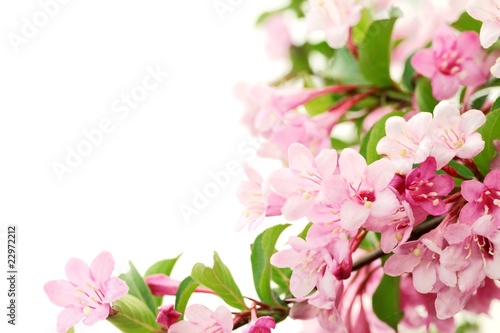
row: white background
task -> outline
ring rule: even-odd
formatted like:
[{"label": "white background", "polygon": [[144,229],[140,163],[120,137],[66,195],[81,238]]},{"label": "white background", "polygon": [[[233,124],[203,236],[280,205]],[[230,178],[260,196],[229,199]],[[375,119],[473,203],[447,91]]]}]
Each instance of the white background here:
[{"label": "white background", "polygon": [[[234,196],[237,185],[244,177],[242,173],[230,177],[213,198],[188,221],[178,212],[181,204],[191,205],[196,193],[212,181],[209,173],[220,173],[228,164],[250,162],[271,170],[277,163],[256,161],[248,143],[249,136],[239,122],[244,107],[233,98],[233,85],[239,81],[271,81],[284,72],[286,65],[268,60],[263,33],[254,30],[254,21],[261,11],[274,8],[285,1],[231,1],[237,5],[221,19],[212,5],[212,0],[194,1],[147,0],[69,1],[16,52],[7,37],[9,33],[21,34],[24,16],[31,21],[42,9],[36,0],[4,1],[0,4],[0,82],[1,88],[0,111],[0,222],[4,245],[6,224],[18,224],[18,311],[16,328],[5,325],[6,281],[2,277],[0,285],[0,332],[54,332],[57,315],[61,309],[50,303],[43,291],[44,282],[64,277],[64,267],[69,257],[77,257],[89,262],[103,249],[112,252],[116,261],[116,274],[127,271],[129,259],[143,272],[152,262],[184,253],[173,273],[174,278],[181,279],[188,275],[193,264],[200,261],[209,264],[214,250],[218,251],[241,285],[244,294],[254,296],[253,285],[250,278],[249,246],[256,233],[234,232],[234,227],[242,208]],[[110,119],[115,126],[82,162],[59,180],[52,166],[54,162],[65,163],[68,146],[74,149],[85,138],[82,132],[95,129],[103,119]],[[168,77],[122,120],[113,110],[113,102],[143,82],[147,66],[169,72]],[[78,332],[116,332],[106,321],[89,328],[78,326]],[[300,331],[298,323],[278,326],[277,333]],[[4,272],[6,258],[2,253],[0,266]]]}]

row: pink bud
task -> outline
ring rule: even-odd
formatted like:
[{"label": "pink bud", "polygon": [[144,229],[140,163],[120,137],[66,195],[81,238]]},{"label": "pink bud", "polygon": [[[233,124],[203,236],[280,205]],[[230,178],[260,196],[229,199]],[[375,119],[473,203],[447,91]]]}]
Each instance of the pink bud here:
[{"label": "pink bud", "polygon": [[[168,276],[164,274],[157,274],[146,277],[145,280],[149,287],[153,295],[158,296],[172,295],[172,296],[176,295],[178,289],[180,284],[180,281],[173,279]],[[200,288],[196,288],[195,292],[209,293],[213,293],[213,291],[209,289]]]},{"label": "pink bud", "polygon": [[180,313],[175,310],[173,305],[167,305],[158,307],[159,314],[158,315],[156,319],[157,322],[168,329],[170,326],[177,322],[181,315],[181,313]]}]

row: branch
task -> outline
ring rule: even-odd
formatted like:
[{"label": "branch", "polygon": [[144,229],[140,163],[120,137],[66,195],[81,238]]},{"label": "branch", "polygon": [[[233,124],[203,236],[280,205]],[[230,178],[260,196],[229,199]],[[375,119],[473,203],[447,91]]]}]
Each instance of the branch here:
[{"label": "branch", "polygon": [[[434,229],[441,223],[444,218],[443,216],[439,216],[441,217],[436,217],[424,222],[420,224],[414,228],[408,241],[416,240],[420,238],[421,236]],[[369,253],[357,261],[353,263],[352,270],[353,271],[357,270],[388,254],[386,254],[380,249],[378,249]]]}]

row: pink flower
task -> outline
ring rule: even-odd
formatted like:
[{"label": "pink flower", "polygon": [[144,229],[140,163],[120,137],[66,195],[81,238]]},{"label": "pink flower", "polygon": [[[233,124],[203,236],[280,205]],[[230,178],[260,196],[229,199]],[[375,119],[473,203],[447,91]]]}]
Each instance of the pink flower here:
[{"label": "pink flower", "polygon": [[249,181],[240,183],[237,193],[238,200],[247,207],[241,216],[237,226],[237,230],[241,230],[244,226],[248,224],[248,229],[253,230],[257,228],[263,220],[265,216],[276,216],[281,214],[281,208],[284,204],[286,199],[272,190],[268,182],[264,180],[259,173],[247,165],[245,165],[244,169]]},{"label": "pink flower", "polygon": [[337,163],[337,154],[335,150],[323,149],[315,158],[312,154],[306,147],[298,143],[294,143],[288,148],[289,162],[289,168],[285,168],[277,170],[271,174],[269,180],[272,185],[280,194],[284,195],[287,199],[282,209],[282,213],[287,220],[293,221],[309,214],[314,208],[315,204],[321,203],[323,196],[320,192],[323,179],[334,174]]},{"label": "pink flower", "polygon": [[[173,324],[168,331],[170,333],[226,333],[230,333],[233,328],[233,320],[231,312],[224,306],[218,307],[215,312],[212,311],[202,305],[195,304],[188,307],[185,312],[185,317],[189,319],[189,321],[184,320]],[[206,331],[208,327],[210,331]]]},{"label": "pink flower", "polygon": [[269,316],[263,316],[259,318],[257,318],[256,314],[255,309],[251,309],[251,320],[248,325],[242,333],[271,333],[271,329],[274,329],[276,325],[275,319]]},{"label": "pink flower", "polygon": [[[150,289],[153,295],[159,296],[172,295],[170,296],[176,295],[178,289],[181,282],[177,280],[173,279],[168,276],[164,274],[156,274],[148,276],[144,279]],[[209,289],[201,288],[196,288],[195,292],[209,293],[213,293],[213,291]]]},{"label": "pink flower", "polygon": [[479,110],[469,110],[461,115],[459,109],[454,103],[447,101],[441,101],[435,108],[433,113],[434,115],[432,137],[434,144],[430,155],[436,158],[437,168],[440,169],[456,156],[460,158],[473,158],[483,150],[485,144],[481,136],[476,130],[485,123],[486,119],[485,115]]},{"label": "pink flower", "polygon": [[406,198],[410,204],[421,208],[431,215],[437,216],[446,213],[447,209],[441,197],[449,194],[454,187],[453,179],[449,176],[444,174],[440,175],[436,175],[436,160],[433,156],[429,157],[415,169],[410,172],[406,178]]},{"label": "pink flower", "polygon": [[263,27],[267,34],[267,39],[266,48],[269,55],[271,59],[276,60],[287,59],[289,55],[289,51],[292,44],[291,37],[283,15],[279,14],[274,14],[269,18],[265,21]]},{"label": "pink flower", "polygon": [[350,230],[354,230],[360,227],[370,217],[379,217],[391,215],[398,209],[399,203],[395,194],[388,186],[394,176],[395,168],[393,163],[386,159],[382,159],[368,165],[363,157],[353,149],[348,148],[343,150],[339,158],[339,165],[340,175],[335,175],[326,180],[323,185],[323,192],[328,199],[334,202],[341,204],[340,213],[340,222],[343,228]]},{"label": "pink flower", "polygon": [[459,220],[463,223],[471,224],[483,215],[491,215],[494,219],[498,227],[500,227],[500,170],[494,170],[487,174],[483,183],[475,180],[470,180],[462,182],[462,195],[468,202],[463,208],[460,214]]},{"label": "pink flower", "polygon": [[114,259],[110,253],[103,251],[92,262],[90,267],[80,259],[73,258],[69,260],[66,266],[66,276],[68,280],[55,280],[47,282],[44,287],[45,291],[51,302],[65,308],[58,317],[57,332],[61,333],[65,333],[82,319],[85,325],[92,325],[99,321],[107,318],[111,308],[110,303],[119,299],[128,293],[128,287],[125,282],[120,279],[115,277],[111,277],[111,274],[114,269]]},{"label": "pink flower", "polygon": [[385,126],[386,132],[386,136],[381,139],[377,145],[377,153],[386,156],[395,164],[397,172],[401,174],[405,174],[409,172],[414,164],[423,162],[429,155],[432,147],[432,140],[428,134],[432,125],[432,114],[428,112],[419,112],[407,121],[402,117],[390,117],[386,122]]},{"label": "pink flower", "polygon": [[158,307],[158,315],[156,319],[157,322],[167,329],[175,323],[176,323],[181,316],[181,313],[180,313],[175,310],[173,305],[164,305],[166,306],[162,306]]},{"label": "pink flower", "polygon": [[481,44],[484,48],[488,48],[495,43],[500,35],[500,1],[496,0],[473,0],[475,1],[470,1],[466,7],[467,12],[475,19],[483,22],[480,33],[480,38]]},{"label": "pink flower", "polygon": [[481,50],[477,33],[469,31],[462,34],[456,38],[453,30],[446,26],[442,26],[437,31],[434,37],[432,49],[426,49],[419,52],[413,57],[411,63],[417,72],[431,79],[432,89],[434,97],[439,100],[451,98],[458,90],[460,84],[467,86],[478,86],[486,82],[486,78],[483,75],[480,67],[475,61],[475,57]]},{"label": "pink flower", "polygon": [[309,0],[311,9],[306,16],[308,31],[310,32],[318,30],[325,31],[326,37],[326,42],[333,48],[341,48],[346,45],[349,35],[349,29],[360,21],[361,17],[361,12],[362,6],[354,0]]}]

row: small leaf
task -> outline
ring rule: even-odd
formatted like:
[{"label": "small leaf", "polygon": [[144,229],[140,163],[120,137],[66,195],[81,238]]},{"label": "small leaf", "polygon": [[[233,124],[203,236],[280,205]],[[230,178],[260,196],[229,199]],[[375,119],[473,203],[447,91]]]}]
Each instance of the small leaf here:
[{"label": "small leaf", "polygon": [[449,165],[455,169],[458,173],[460,175],[465,178],[469,179],[473,179],[474,178],[474,174],[469,168],[462,164],[454,160],[449,161]]},{"label": "small leaf", "polygon": [[384,275],[379,285],[373,295],[372,302],[373,310],[374,312],[380,320],[386,323],[397,331],[398,324],[403,317],[403,313],[400,307],[400,277],[393,277],[386,275]]},{"label": "small leaf", "polygon": [[113,309],[118,312],[107,318],[108,321],[123,332],[130,333],[161,333],[162,331],[160,327],[156,322],[155,316],[141,300],[129,294],[118,300],[113,303]]},{"label": "small leaf", "polygon": [[402,84],[405,89],[410,92],[413,92],[414,89],[413,84],[413,76],[414,76],[416,72],[414,68],[411,63],[411,57],[409,57],[406,62],[405,64],[404,71],[402,77]]},{"label": "small leaf", "polygon": [[189,300],[191,296],[195,290],[200,284],[194,280],[191,276],[187,277],[181,282],[177,291],[175,302],[175,309],[182,314],[180,320],[182,320]]},{"label": "small leaf", "polygon": [[491,161],[495,156],[498,153],[493,145],[493,140],[497,140],[500,139],[500,109],[496,109],[486,115],[486,123],[481,127],[477,130],[482,136],[482,137],[485,142],[485,146],[482,152],[477,155],[474,159],[474,161],[482,174],[485,175],[490,172],[490,165]]},{"label": "small leaf", "polygon": [[119,275],[119,278],[125,281],[129,288],[129,294],[135,296],[140,300],[145,303],[152,313],[154,315],[157,311],[157,307],[152,294],[149,288],[143,278],[139,273],[133,263],[129,261],[130,269],[128,273]]},{"label": "small leaf", "polygon": [[368,164],[370,164],[377,160],[382,157],[377,153],[376,148],[379,141],[386,135],[385,128],[385,123],[387,119],[393,116],[402,116],[405,114],[400,111],[396,111],[383,116],[365,135],[361,142],[359,153],[364,156]]},{"label": "small leaf", "polygon": [[147,270],[144,276],[146,277],[151,275],[158,274],[164,274],[168,276],[170,276],[173,269],[176,263],[180,256],[179,254],[179,256],[175,258],[162,260],[157,262],[154,264],[149,268]]},{"label": "small leaf", "polygon": [[432,87],[429,79],[424,77],[423,77],[418,80],[416,88],[416,98],[418,106],[420,111],[427,112],[433,112],[434,109],[438,102],[432,94]]},{"label": "small leaf", "polygon": [[256,291],[261,301],[270,305],[274,305],[283,306],[284,304],[281,300],[276,298],[271,288],[272,272],[272,266],[270,262],[270,257],[274,254],[276,242],[281,234],[289,225],[287,224],[283,224],[272,227],[266,230],[257,237],[252,247],[251,259],[252,265],[254,283]]},{"label": "small leaf", "polygon": [[308,232],[312,225],[312,222],[309,222],[305,227],[305,228],[296,236],[305,240],[306,237]]},{"label": "small leaf", "polygon": [[75,331],[74,327],[73,327],[69,329],[66,333],[75,333]]},{"label": "small leaf", "polygon": [[474,31],[478,33],[480,32],[481,27],[482,23],[479,21],[473,18],[466,12],[464,12],[459,18],[457,21],[450,25],[459,31],[463,32],[464,31]]},{"label": "small leaf", "polygon": [[364,41],[358,45],[359,55],[359,68],[366,80],[380,87],[390,87],[393,83],[390,74],[390,59],[391,37],[394,24],[397,18],[393,16],[393,18],[382,20],[378,20],[372,23],[368,29]]},{"label": "small leaf", "polygon": [[[314,116],[324,112],[334,104],[336,100],[332,94],[326,94],[313,99],[304,105],[307,112],[310,116]],[[304,88],[316,88],[310,76],[308,75],[304,75]]]},{"label": "small leaf", "polygon": [[490,110],[491,111],[493,111],[500,108],[500,97],[498,97],[493,104]]},{"label": "small leaf", "polygon": [[197,263],[193,268],[191,274],[192,278],[197,282],[211,289],[229,305],[240,310],[248,310],[240,290],[234,280],[228,268],[223,263],[216,251],[214,254],[214,264],[213,268],[207,267],[201,263]]}]

